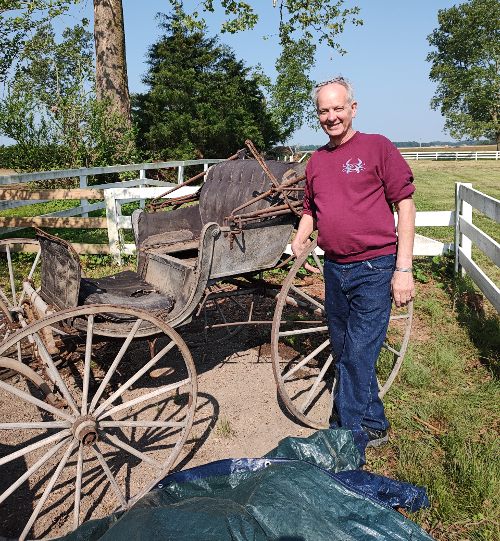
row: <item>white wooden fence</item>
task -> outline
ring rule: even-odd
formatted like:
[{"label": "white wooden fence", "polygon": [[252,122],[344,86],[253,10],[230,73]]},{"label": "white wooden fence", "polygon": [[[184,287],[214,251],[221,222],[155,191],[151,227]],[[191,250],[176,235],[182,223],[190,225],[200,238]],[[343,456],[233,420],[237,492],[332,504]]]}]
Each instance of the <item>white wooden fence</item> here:
[{"label": "white wooden fence", "polygon": [[[139,171],[139,178],[131,181],[93,186],[91,191],[100,188],[104,202],[90,204],[84,199],[78,207],[50,214],[54,217],[64,217],[88,215],[88,211],[106,208],[106,218],[71,218],[67,220],[69,227],[106,227],[108,234],[108,245],[81,245],[79,251],[86,253],[110,253],[118,264],[122,262],[122,254],[135,254],[135,245],[124,243],[123,231],[131,228],[131,217],[122,215],[122,204],[129,201],[140,201],[143,207],[145,200],[157,197],[165,192],[165,188],[175,184],[146,178],[145,171],[149,169],[177,168],[177,182],[182,183],[185,166],[203,164],[205,171],[210,163],[216,163],[223,160],[195,160],[179,162],[168,162],[76,170],[56,171],[0,177],[0,204],[5,208],[12,208],[26,204],[40,203],[40,199],[27,201],[14,201],[2,194],[2,185],[6,186],[38,180],[50,180],[60,178],[79,177],[81,188],[74,191],[84,193],[88,176],[127,171]],[[500,201],[473,189],[471,184],[456,184],[456,211],[439,211],[417,212],[416,227],[447,227],[451,226],[455,228],[455,243],[445,243],[417,234],[415,239],[414,256],[430,256],[441,255],[454,250],[457,271],[467,272],[492,304],[500,311],[500,290],[472,259],[472,242],[488,256],[496,266],[500,266],[500,251],[499,244],[472,223],[472,207],[499,223],[500,219]],[[199,187],[186,186],[173,193],[170,198],[195,192]],[[78,225],[68,220],[77,220],[94,225]],[[0,228],[0,233],[9,232],[7,228]]]},{"label": "white wooden fence", "polygon": [[500,160],[500,151],[453,151],[448,151],[431,152],[429,151],[403,152],[400,154],[407,160],[452,160],[482,160],[486,159],[493,160]]},{"label": "white wooden fence", "polygon": [[[439,160],[475,160],[500,160],[500,151],[451,151],[421,151],[401,152],[402,156],[407,160],[430,160],[434,161]],[[313,151],[301,151],[294,156],[290,156],[290,160],[295,159],[302,162],[308,155],[312,154]]]},{"label": "white wooden fence", "polygon": [[472,244],[478,247],[496,266],[500,266],[500,245],[493,239],[472,223],[472,210],[476,209],[497,223],[500,223],[500,201],[483,193],[473,189],[471,184],[456,183],[455,237],[454,249],[455,253],[455,272],[467,273],[496,309],[500,312],[500,291],[498,287],[485,273],[472,258]]},{"label": "white wooden fence", "polygon": [[[20,185],[30,182],[77,178],[79,179],[79,189],[85,191],[88,187],[88,178],[116,173],[137,172],[138,178],[127,181],[92,185],[90,190],[108,190],[116,188],[125,189],[134,187],[141,188],[148,186],[172,186],[172,183],[146,178],[146,170],[177,169],[177,183],[183,183],[185,168],[189,166],[202,165],[206,171],[210,164],[217,163],[223,160],[217,159],[209,160],[192,160],[148,163],[113,166],[50,171],[22,174],[17,174],[0,176],[0,189]],[[106,203],[103,201],[89,204],[87,198],[81,198],[80,205],[70,209],[54,212],[40,216],[39,218],[64,218],[80,216],[87,219],[89,212],[106,208]],[[3,194],[0,194],[0,210],[10,209],[33,204],[47,202],[47,199],[40,198],[34,199],[13,200],[8,194],[9,190],[5,189]],[[0,234],[11,233],[21,228],[19,227],[0,227]],[[74,226],[85,227],[84,222],[73,221]],[[48,193],[47,189],[42,192]]]}]

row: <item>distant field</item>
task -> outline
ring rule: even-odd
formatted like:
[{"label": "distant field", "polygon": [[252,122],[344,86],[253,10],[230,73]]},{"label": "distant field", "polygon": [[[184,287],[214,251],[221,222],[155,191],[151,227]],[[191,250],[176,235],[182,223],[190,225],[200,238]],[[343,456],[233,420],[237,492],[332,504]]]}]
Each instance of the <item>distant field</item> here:
[{"label": "distant field", "polygon": [[408,147],[398,148],[402,152],[460,152],[493,151],[497,151],[496,145],[482,145],[478,146],[472,146],[450,147]]}]

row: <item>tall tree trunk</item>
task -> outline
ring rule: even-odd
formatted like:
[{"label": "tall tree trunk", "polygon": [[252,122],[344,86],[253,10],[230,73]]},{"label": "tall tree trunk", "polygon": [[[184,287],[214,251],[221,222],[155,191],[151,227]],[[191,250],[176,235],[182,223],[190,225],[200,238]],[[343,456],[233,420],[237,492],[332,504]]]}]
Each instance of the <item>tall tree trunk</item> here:
[{"label": "tall tree trunk", "polygon": [[93,0],[94,8],[94,35],[96,55],[96,93],[99,100],[107,98],[111,101],[111,106],[113,110],[120,113],[130,124],[131,120],[130,113],[130,98],[129,94],[125,47],[125,38],[122,0]]}]

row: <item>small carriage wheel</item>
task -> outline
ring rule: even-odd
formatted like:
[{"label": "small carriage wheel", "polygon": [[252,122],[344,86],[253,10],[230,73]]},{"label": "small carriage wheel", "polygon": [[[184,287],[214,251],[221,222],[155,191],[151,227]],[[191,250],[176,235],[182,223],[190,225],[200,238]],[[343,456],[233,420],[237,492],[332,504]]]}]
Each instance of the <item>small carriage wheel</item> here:
[{"label": "small carriage wheel", "polygon": [[[19,319],[22,312],[22,304],[25,299],[22,284],[24,280],[28,279],[33,282],[35,290],[39,284],[40,256],[40,245],[36,239],[12,238],[0,240],[0,343],[20,327]],[[17,351],[17,358],[21,361],[27,348],[27,343],[18,343],[16,347]],[[0,369],[0,379],[4,379],[13,374],[10,370]],[[30,252],[31,255],[24,254],[20,252]]]},{"label": "small carriage wheel", "polygon": [[[38,352],[37,381],[30,376],[28,367],[9,382],[0,381],[0,480],[0,523],[14,516],[16,524],[2,524],[4,533],[7,527],[19,530],[7,532],[23,540],[32,532],[31,536],[39,537],[61,535],[75,528],[85,520],[106,515],[116,510],[127,508],[153,488],[173,466],[181,451],[192,425],[197,396],[196,370],[189,350],[179,334],[164,322],[140,310],[101,305],[69,309],[46,317],[16,332],[0,345],[0,367],[6,354],[18,340],[31,336]],[[70,361],[58,370],[44,339],[44,329],[51,330],[59,350],[67,347],[71,350]],[[120,338],[102,338],[116,322],[116,315],[127,315],[127,332],[117,333]],[[25,509],[27,497],[31,499],[32,507]],[[146,330],[149,341],[139,338]],[[40,376],[46,381],[40,385]],[[55,523],[61,529],[54,531]],[[79,322],[77,328],[71,322]]]},{"label": "small carriage wheel", "polygon": [[186,328],[186,340],[190,346],[195,347],[205,345],[208,341],[221,343],[233,338],[245,328],[244,322],[251,320],[255,308],[256,296],[250,283],[248,291],[234,284],[221,281],[208,285],[198,308],[194,322]]},{"label": "small carriage wheel", "polygon": [[[0,307],[4,313],[6,308],[12,313],[15,309],[20,307],[24,299],[22,284],[23,280],[28,279],[33,280],[37,279],[37,272],[40,267],[40,246],[38,241],[34,239],[14,238],[8,239],[0,240],[0,253],[6,254],[1,264],[0,281]],[[18,253],[27,251],[32,252],[33,256],[31,260],[24,258],[21,261]]]},{"label": "small carriage wheel", "polygon": [[[332,356],[324,308],[324,300],[323,267],[321,258],[315,253],[316,241],[312,241],[308,248],[294,263],[282,286],[277,302],[272,327],[272,363],[279,394],[288,411],[305,425],[318,429],[328,428],[332,406],[332,390],[335,384],[334,375],[334,360]],[[379,381],[380,396],[383,397],[394,381],[400,369],[407,347],[410,334],[413,310],[413,302],[408,307],[401,309],[393,308],[387,336],[377,363],[377,374]],[[309,274],[303,269],[306,261],[319,272]]]}]

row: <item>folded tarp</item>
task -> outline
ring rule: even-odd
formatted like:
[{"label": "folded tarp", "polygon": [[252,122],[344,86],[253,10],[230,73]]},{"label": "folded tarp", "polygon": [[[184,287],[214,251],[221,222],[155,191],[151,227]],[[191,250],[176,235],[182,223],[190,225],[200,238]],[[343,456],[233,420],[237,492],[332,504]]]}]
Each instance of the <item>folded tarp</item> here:
[{"label": "folded tarp", "polygon": [[362,459],[349,430],[322,430],[307,438],[287,438],[265,457],[256,459],[222,460],[169,475],[129,510],[86,523],[63,539],[67,541],[157,541],[333,541],[402,540],[421,541],[432,539],[417,525],[392,508],[399,507],[415,510],[428,504],[424,489],[358,470]]}]

